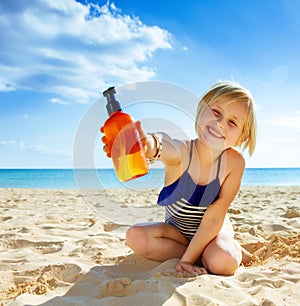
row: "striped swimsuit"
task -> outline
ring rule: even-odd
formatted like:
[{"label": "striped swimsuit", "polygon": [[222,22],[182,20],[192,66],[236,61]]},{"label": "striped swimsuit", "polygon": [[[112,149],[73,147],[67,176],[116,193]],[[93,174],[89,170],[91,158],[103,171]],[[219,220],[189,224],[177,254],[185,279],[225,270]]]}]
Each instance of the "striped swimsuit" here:
[{"label": "striped swimsuit", "polygon": [[220,187],[219,175],[222,153],[218,160],[218,165],[216,178],[207,185],[196,185],[188,172],[192,160],[193,146],[194,142],[192,139],[191,143],[189,163],[187,168],[180,178],[171,184],[162,189],[159,195],[157,203],[162,206],[166,206],[165,222],[174,226],[189,240],[191,240],[196,232],[201,222],[203,216],[208,206],[218,199]]}]

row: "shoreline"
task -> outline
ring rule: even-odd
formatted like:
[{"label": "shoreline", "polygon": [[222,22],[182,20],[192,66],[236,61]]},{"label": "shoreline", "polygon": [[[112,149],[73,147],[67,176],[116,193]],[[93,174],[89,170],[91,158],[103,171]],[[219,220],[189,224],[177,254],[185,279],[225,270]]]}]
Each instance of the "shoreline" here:
[{"label": "shoreline", "polygon": [[271,305],[300,305],[300,217],[299,211],[300,201],[300,186],[242,186],[228,213],[234,227],[236,238],[244,249],[245,262],[232,277],[223,277],[212,275],[193,277],[177,274],[174,268],[177,259],[171,259],[163,263],[150,261],[133,254],[125,243],[125,232],[131,224],[146,221],[162,221],[164,217],[164,209],[155,204],[159,189],[151,189],[144,192],[125,189],[111,189],[91,190],[61,189],[0,188],[0,304],[7,305],[81,305],[142,305],[202,305],[236,305],[242,301],[248,305],[260,305],[264,303]]},{"label": "shoreline", "polygon": [[[152,188],[162,188],[164,175],[163,169],[150,168],[149,175],[139,179],[123,183],[119,181],[116,177],[114,169],[82,169],[77,171],[76,169],[0,169],[0,188],[12,187],[21,188],[56,189],[76,189],[84,187],[100,189],[113,188],[121,189],[126,188],[147,189]],[[300,186],[300,168],[246,168],[243,175],[242,182],[242,186]]]}]

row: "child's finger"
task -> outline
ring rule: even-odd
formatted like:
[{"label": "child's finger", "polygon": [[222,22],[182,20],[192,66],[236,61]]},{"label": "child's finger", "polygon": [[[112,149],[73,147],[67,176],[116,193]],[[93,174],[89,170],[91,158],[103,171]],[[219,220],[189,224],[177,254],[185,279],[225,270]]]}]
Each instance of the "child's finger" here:
[{"label": "child's finger", "polygon": [[199,275],[201,275],[208,274],[207,270],[203,267],[197,267],[197,265],[194,269],[195,272]]},{"label": "child's finger", "polygon": [[106,137],[107,136],[104,136],[101,138],[102,144],[103,142],[106,146],[108,143],[108,141]]},{"label": "child's finger", "polygon": [[144,130],[143,129],[141,121],[136,121],[135,124],[135,126],[139,133],[141,137],[141,138],[145,138],[146,136],[146,134]]},{"label": "child's finger", "polygon": [[103,149],[107,156],[107,157],[111,157],[111,152],[110,148],[106,145],[102,147],[104,148]]}]

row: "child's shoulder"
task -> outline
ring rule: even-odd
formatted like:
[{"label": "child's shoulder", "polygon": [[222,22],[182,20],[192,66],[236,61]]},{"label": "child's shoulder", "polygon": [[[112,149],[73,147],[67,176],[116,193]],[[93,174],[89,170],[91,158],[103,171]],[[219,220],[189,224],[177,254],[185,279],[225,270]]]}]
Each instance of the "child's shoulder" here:
[{"label": "child's shoulder", "polygon": [[225,154],[227,164],[231,167],[240,167],[244,168],[245,166],[245,159],[243,155],[240,152],[233,148],[229,148],[224,152],[224,156]]}]

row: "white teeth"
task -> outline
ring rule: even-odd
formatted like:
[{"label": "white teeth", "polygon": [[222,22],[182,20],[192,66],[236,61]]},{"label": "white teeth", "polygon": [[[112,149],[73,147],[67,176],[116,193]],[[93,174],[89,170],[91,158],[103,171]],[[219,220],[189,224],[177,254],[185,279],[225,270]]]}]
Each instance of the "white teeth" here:
[{"label": "white teeth", "polygon": [[219,133],[215,130],[210,127],[208,129],[210,133],[216,137],[221,138],[223,138],[223,135]]}]

